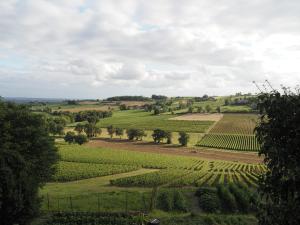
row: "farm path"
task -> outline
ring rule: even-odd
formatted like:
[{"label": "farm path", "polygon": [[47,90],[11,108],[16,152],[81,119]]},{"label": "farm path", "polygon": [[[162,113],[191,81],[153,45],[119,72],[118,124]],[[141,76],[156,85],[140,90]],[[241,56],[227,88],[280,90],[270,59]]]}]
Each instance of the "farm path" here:
[{"label": "farm path", "polygon": [[[118,190],[126,190],[126,188],[119,187],[109,186],[111,180],[115,179],[140,175],[153,172],[158,171],[158,169],[140,169],[138,170],[129,172],[99,177],[79,180],[75,181],[67,182],[54,182],[48,183],[42,188],[40,193],[43,195],[50,193],[53,195],[60,196],[70,195],[74,196],[77,195],[81,195],[84,193],[93,193]],[[144,189],[143,188],[131,188],[130,190],[138,189],[139,191]]]},{"label": "farm path", "polygon": [[147,152],[163,154],[178,155],[186,156],[203,158],[213,160],[222,160],[238,162],[251,163],[262,163],[263,159],[262,157],[258,157],[257,153],[249,152],[239,152],[224,150],[219,150],[207,148],[197,148],[179,147],[161,144],[156,144],[148,142],[138,141],[140,142],[132,142],[127,140],[121,139],[123,140],[115,139],[105,139],[99,138],[93,140],[86,144],[87,146],[94,147],[105,147],[110,148],[127,150],[143,152]]}]

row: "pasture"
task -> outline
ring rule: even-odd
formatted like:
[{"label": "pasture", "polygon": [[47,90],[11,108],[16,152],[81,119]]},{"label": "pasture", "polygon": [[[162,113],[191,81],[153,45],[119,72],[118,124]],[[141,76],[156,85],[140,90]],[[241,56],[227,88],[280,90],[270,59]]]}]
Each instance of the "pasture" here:
[{"label": "pasture", "polygon": [[108,118],[105,118],[98,123],[102,127],[108,127],[110,124],[116,127],[127,128],[125,129],[136,128],[145,130],[164,129],[162,130],[177,132],[182,131],[198,133],[203,133],[214,123],[211,121],[193,121],[171,120],[168,119],[175,117],[175,115],[164,114],[160,115],[153,115],[153,113],[147,112],[140,110],[128,110],[124,111],[119,111],[114,113],[112,117]]}]

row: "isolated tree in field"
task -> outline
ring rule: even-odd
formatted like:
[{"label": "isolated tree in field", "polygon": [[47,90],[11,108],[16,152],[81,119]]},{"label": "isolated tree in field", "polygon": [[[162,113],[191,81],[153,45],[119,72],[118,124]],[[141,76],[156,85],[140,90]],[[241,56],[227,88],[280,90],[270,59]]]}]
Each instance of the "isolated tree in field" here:
[{"label": "isolated tree in field", "polygon": [[84,130],[84,124],[80,123],[77,123],[75,127],[75,131],[77,131],[80,135]]},{"label": "isolated tree in field", "polygon": [[100,135],[102,132],[101,128],[94,123],[88,123],[84,125],[84,131],[86,134],[88,138],[95,137],[98,135]]},{"label": "isolated tree in field", "polygon": [[211,110],[212,109],[210,105],[206,105],[205,108],[205,109],[208,114]]},{"label": "isolated tree in field", "polygon": [[165,137],[166,139],[166,132],[163,130],[159,129],[155,129],[153,132],[152,137],[155,143],[160,143]]},{"label": "isolated tree in field", "polygon": [[74,139],[77,144],[81,145],[89,141],[88,140],[88,139],[86,135],[82,134],[77,134],[79,135],[75,135]]},{"label": "isolated tree in field", "polygon": [[51,178],[55,171],[54,165],[58,159],[57,150],[54,143],[54,139],[48,135],[48,126],[46,120],[40,115],[31,113],[29,109],[24,106],[0,102],[0,193],[0,221],[1,225],[24,224],[29,224],[34,217],[38,214],[41,200],[38,195],[39,189]]},{"label": "isolated tree in field", "polygon": [[143,130],[137,129],[128,129],[126,132],[129,140],[142,140],[142,138],[146,136],[146,134]]},{"label": "isolated tree in field", "polygon": [[113,125],[111,125],[107,127],[107,131],[110,136],[110,138],[113,138],[113,136],[115,132],[115,127],[114,129]]},{"label": "isolated tree in field", "polygon": [[193,107],[191,105],[188,110],[189,113],[193,113]]},{"label": "isolated tree in field", "polygon": [[159,115],[160,114],[160,110],[157,106],[156,108],[155,106],[153,114],[155,115]]},{"label": "isolated tree in field", "polygon": [[171,144],[172,142],[172,132],[168,131],[164,132],[166,133],[167,143],[167,144]]},{"label": "isolated tree in field", "polygon": [[65,134],[64,140],[70,144],[74,142],[75,140],[75,136],[76,136],[74,132],[70,131],[68,132],[67,132],[66,136]]},{"label": "isolated tree in field", "polygon": [[181,145],[183,146],[187,146],[189,139],[189,135],[185,132],[181,131],[180,133],[179,131],[179,136],[178,140]]},{"label": "isolated tree in field", "polygon": [[64,134],[64,128],[66,125],[66,120],[62,118],[58,117],[54,118],[49,118],[48,121],[48,125],[49,133],[53,134],[54,135],[60,135]]},{"label": "isolated tree in field", "polygon": [[217,113],[221,113],[221,107],[219,105],[216,109]]},{"label": "isolated tree in field", "polygon": [[267,171],[260,180],[260,193],[262,194],[263,200],[260,206],[260,212],[258,217],[260,225],[279,225],[283,224],[290,225],[296,225],[300,224],[300,138],[300,90],[296,93],[292,93],[286,90],[282,95],[276,91],[266,94],[262,94],[257,98],[259,99],[258,106],[260,113],[260,123],[256,129],[256,136],[261,146],[259,154],[264,156],[264,162],[267,167]]},{"label": "isolated tree in field", "polygon": [[121,139],[124,134],[124,129],[122,128],[115,128],[115,132],[116,136],[119,136],[120,138]]}]

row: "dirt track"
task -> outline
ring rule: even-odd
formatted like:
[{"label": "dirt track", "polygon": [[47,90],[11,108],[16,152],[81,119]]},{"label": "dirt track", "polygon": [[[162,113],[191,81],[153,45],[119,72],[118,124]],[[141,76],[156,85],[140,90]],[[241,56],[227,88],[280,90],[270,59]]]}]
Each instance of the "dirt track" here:
[{"label": "dirt track", "polygon": [[157,144],[146,142],[133,142],[126,140],[110,139],[106,139],[100,138],[102,139],[93,140],[86,144],[87,146],[96,147],[104,147],[127,150],[143,152],[148,152],[164,154],[177,155],[196,157],[214,160],[223,160],[239,162],[252,163],[261,163],[263,159],[256,154],[258,153],[244,152],[238,152],[222,150],[211,149],[205,148],[187,148],[172,146],[161,144]]}]

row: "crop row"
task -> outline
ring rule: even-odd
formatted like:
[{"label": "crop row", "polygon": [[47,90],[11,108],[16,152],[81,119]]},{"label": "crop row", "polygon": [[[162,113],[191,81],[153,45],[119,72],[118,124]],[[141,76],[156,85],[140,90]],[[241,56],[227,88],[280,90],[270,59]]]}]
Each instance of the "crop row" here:
[{"label": "crop row", "polygon": [[57,170],[55,174],[52,179],[55,181],[65,182],[66,181],[78,180],[88,178],[102,176],[127,172],[132,171],[138,169],[138,166],[123,165],[105,164],[86,163],[82,163],[68,162],[60,161],[57,165]]},{"label": "crop row", "polygon": [[255,136],[253,135],[238,135],[218,134],[206,134],[199,142],[197,145],[199,146],[226,149],[232,150],[247,151],[258,151],[259,149],[259,145]]},{"label": "crop row", "polygon": [[238,134],[249,135],[253,135],[254,129],[257,123],[257,115],[251,114],[224,114],[223,118],[219,121],[217,123],[211,130],[210,133],[229,134]]}]

